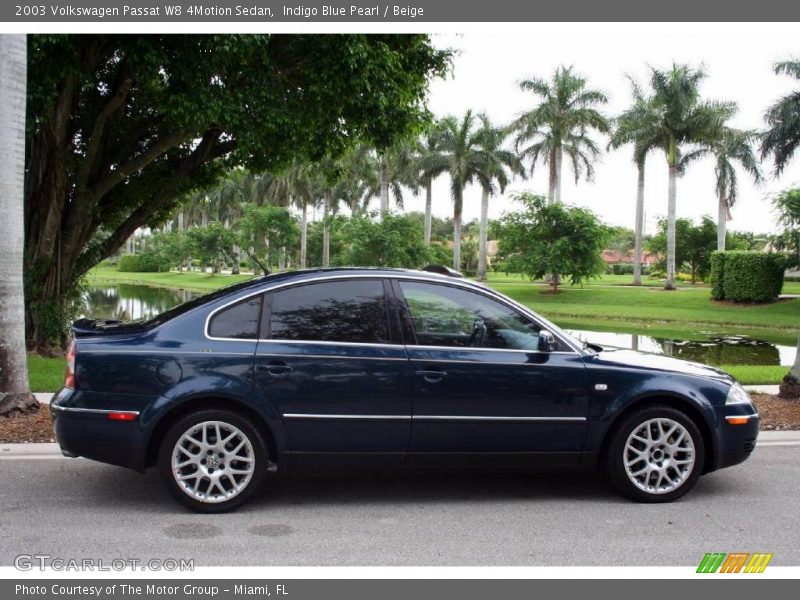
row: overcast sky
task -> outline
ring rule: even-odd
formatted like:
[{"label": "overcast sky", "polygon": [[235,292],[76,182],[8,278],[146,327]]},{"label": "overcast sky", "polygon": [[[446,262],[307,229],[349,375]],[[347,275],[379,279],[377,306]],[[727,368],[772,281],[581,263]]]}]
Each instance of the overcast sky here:
[{"label": "overcast sky", "polygon": [[[530,76],[549,77],[557,65],[572,65],[589,80],[589,85],[604,90],[611,100],[605,109],[610,116],[621,112],[631,100],[626,72],[646,83],[647,66],[668,67],[673,61],[705,66],[709,76],[701,87],[704,98],[735,100],[740,108],[733,124],[741,128],[763,128],[763,113],[768,105],[793,89],[791,78],[773,75],[772,64],[777,60],[800,55],[798,36],[777,31],[757,34],[732,33],[724,26],[713,26],[707,31],[666,35],[647,30],[646,26],[632,24],[630,34],[604,34],[602,23],[595,34],[559,32],[549,36],[540,33],[497,35],[435,35],[435,45],[457,49],[452,76],[432,83],[429,107],[438,116],[461,115],[468,109],[486,112],[495,123],[504,124],[535,105],[535,97],[518,89],[517,81]],[[632,164],[630,148],[605,154],[596,166],[596,180],[576,184],[565,160],[562,193],[565,202],[593,208],[607,223],[632,227],[637,173]],[[791,163],[781,178],[756,187],[742,173],[739,196],[729,228],[762,232],[776,230],[775,218],[765,197],[800,180],[800,157]],[[710,160],[695,163],[678,182],[678,216],[697,219],[706,213],[716,218],[713,165]],[[666,213],[667,171],[664,154],[652,154],[647,163],[645,208],[647,233],[653,233],[657,217]],[[513,183],[505,196],[492,199],[490,219],[514,207],[508,192],[529,190],[545,194],[547,190],[547,168],[539,168],[532,179]],[[438,217],[452,214],[448,178],[442,177],[435,183],[433,210]],[[465,193],[465,221],[479,216],[480,191],[475,185]],[[425,195],[415,198],[406,196],[406,210],[423,210]],[[599,138],[604,148],[607,140]]]}]

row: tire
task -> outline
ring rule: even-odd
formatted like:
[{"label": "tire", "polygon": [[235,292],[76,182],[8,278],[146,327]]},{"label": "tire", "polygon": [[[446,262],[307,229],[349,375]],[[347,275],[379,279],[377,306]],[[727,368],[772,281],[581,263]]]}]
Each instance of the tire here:
[{"label": "tire", "polygon": [[612,432],[604,461],[609,478],[616,489],[626,497],[639,502],[653,503],[670,502],[683,496],[696,484],[705,463],[705,443],[697,424],[685,413],[669,406],[651,405],[638,410],[627,416]]},{"label": "tire", "polygon": [[169,428],[162,440],[159,453],[159,470],[166,486],[176,499],[194,511],[205,513],[219,513],[233,510],[248,501],[262,486],[268,469],[268,451],[262,435],[246,418],[235,412],[217,409],[205,409],[181,418]]}]

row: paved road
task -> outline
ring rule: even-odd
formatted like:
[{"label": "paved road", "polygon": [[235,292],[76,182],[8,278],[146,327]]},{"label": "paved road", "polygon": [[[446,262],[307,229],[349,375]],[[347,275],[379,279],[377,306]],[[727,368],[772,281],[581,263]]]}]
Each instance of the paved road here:
[{"label": "paved road", "polygon": [[800,565],[800,443],[774,441],[760,446],[746,464],[703,477],[693,492],[681,501],[667,505],[638,505],[618,498],[600,478],[575,475],[422,475],[289,479],[271,478],[262,495],[234,514],[206,516],[186,512],[165,494],[155,471],[144,475],[79,459],[16,457],[0,452],[0,564],[9,565],[17,554],[44,553],[65,558],[194,558],[197,565],[680,565],[697,564],[706,551],[774,551],[773,565]]}]

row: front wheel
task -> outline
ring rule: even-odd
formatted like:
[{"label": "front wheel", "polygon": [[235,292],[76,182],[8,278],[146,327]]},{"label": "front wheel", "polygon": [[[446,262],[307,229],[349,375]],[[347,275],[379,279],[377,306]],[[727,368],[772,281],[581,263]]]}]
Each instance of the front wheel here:
[{"label": "front wheel", "polygon": [[234,509],[244,503],[260,488],[267,471],[268,456],[265,443],[258,430],[241,415],[230,411],[210,409],[188,415],[172,425],[163,438],[159,456],[159,469],[167,487],[178,500],[195,511],[209,513],[223,512]]},{"label": "front wheel", "polygon": [[605,459],[606,468],[613,485],[624,495],[636,501],[654,503],[672,501],[684,495],[694,486],[701,473],[705,459],[705,444],[696,423],[685,413],[672,407],[655,405],[643,408],[628,416],[613,432]]}]

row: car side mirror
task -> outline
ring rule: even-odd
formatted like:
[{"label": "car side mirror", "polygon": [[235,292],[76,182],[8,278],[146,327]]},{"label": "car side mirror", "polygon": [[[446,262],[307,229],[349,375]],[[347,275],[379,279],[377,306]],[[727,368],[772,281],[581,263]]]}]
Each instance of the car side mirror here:
[{"label": "car side mirror", "polygon": [[550,352],[555,348],[556,342],[554,335],[548,330],[542,329],[539,333],[539,350],[543,352]]}]

